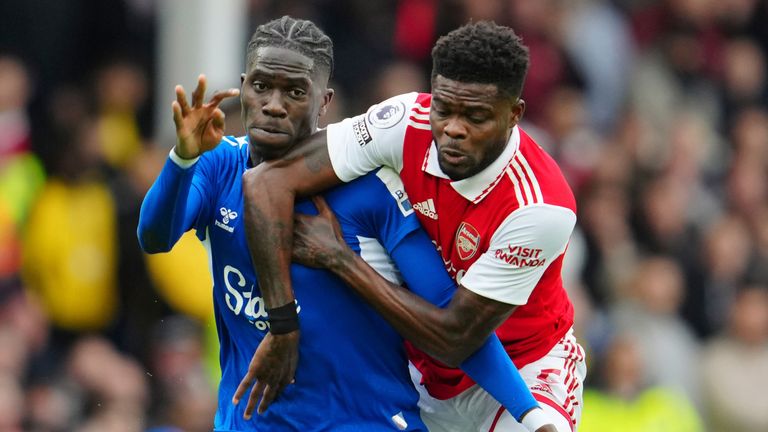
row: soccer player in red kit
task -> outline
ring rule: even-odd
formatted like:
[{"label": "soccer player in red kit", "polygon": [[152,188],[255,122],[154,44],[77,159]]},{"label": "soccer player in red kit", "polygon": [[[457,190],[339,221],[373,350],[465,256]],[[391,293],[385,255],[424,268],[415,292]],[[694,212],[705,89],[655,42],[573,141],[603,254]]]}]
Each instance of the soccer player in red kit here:
[{"label": "soccer player in red kit", "polygon": [[[286,158],[257,167],[244,175],[245,214],[249,230],[249,244],[261,285],[268,285],[287,302],[294,301],[288,272],[293,236],[292,212],[294,199],[355,178],[385,164],[399,172],[410,203],[459,286],[449,306],[440,309],[377,276],[360,258],[347,252],[342,243],[319,245],[327,249],[314,263],[328,268],[348,283],[410,341],[409,349],[415,383],[420,384],[422,417],[430,430],[524,431],[531,428],[525,417],[517,420],[456,367],[495,330],[541,407],[546,421],[561,431],[575,431],[581,414],[583,380],[586,373],[583,351],[573,336],[573,308],[560,279],[563,258],[576,218],[575,199],[557,164],[517,125],[526,107],[520,96],[528,64],[528,52],[512,29],[483,21],[463,26],[440,39],[433,50],[432,94],[412,93],[398,96],[371,107],[367,113],[327,127]],[[293,374],[284,358],[296,355],[288,343],[259,347],[246,380],[258,379],[262,388]]]}]

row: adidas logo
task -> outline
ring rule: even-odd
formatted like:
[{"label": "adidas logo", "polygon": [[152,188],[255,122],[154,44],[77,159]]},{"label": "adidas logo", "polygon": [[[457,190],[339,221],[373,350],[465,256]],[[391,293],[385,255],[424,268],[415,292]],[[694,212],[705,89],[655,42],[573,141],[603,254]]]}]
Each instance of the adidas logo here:
[{"label": "adidas logo", "polygon": [[438,216],[436,212],[433,200],[431,198],[424,201],[414,204],[413,208],[424,215],[434,220],[438,220]]}]

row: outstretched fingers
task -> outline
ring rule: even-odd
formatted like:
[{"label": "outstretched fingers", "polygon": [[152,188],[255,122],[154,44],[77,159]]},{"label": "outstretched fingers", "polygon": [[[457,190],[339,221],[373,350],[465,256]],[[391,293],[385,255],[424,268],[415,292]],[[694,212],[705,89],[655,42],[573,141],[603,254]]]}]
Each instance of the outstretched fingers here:
[{"label": "outstretched fingers", "polygon": [[187,100],[186,93],[184,89],[181,85],[176,85],[175,90],[176,97],[176,101],[179,105],[182,115],[186,115],[190,110]]},{"label": "outstretched fingers", "polygon": [[[244,412],[244,419],[250,420],[257,405],[257,404],[261,398],[263,404],[263,394],[269,386],[264,383],[265,382],[260,380],[256,382],[256,383],[249,396],[248,403]],[[261,413],[262,411],[258,411]]]},{"label": "outstretched fingers", "polygon": [[194,91],[192,95],[192,107],[197,108],[202,106],[207,85],[207,80],[205,75],[201,74],[198,78],[197,86]]},{"label": "outstretched fingers", "polygon": [[217,108],[221,103],[224,99],[239,96],[240,90],[235,88],[231,88],[226,90],[220,91],[216,91],[212,96],[210,100],[206,105],[206,107],[211,108]]},{"label": "outstretched fingers", "polygon": [[267,385],[264,390],[264,394],[259,404],[258,409],[258,414],[263,414],[269,406],[276,398],[283,386],[274,387]]},{"label": "outstretched fingers", "polygon": [[172,101],[172,107],[173,119],[175,126],[177,132],[181,130],[183,126],[183,119],[182,108],[178,101]]},{"label": "outstretched fingers", "polygon": [[239,404],[242,398],[247,391],[253,384],[255,380],[255,373],[249,369],[248,371],[241,381],[236,390],[234,394],[231,402],[235,405]]}]

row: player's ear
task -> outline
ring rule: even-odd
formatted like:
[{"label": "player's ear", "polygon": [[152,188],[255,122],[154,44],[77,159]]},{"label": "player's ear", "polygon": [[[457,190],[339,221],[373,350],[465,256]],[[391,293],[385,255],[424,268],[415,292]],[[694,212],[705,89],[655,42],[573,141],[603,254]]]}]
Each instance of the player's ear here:
[{"label": "player's ear", "polygon": [[320,116],[324,116],[326,114],[328,106],[329,106],[332,100],[335,93],[333,89],[329,88],[328,87],[325,91],[321,105],[319,113]]},{"label": "player's ear", "polygon": [[245,80],[246,75],[245,73],[241,73],[240,78],[241,86],[242,86]]},{"label": "player's ear", "polygon": [[525,111],[525,102],[522,98],[518,98],[513,104],[512,108],[509,114],[509,123],[511,127],[519,123],[522,118]]}]

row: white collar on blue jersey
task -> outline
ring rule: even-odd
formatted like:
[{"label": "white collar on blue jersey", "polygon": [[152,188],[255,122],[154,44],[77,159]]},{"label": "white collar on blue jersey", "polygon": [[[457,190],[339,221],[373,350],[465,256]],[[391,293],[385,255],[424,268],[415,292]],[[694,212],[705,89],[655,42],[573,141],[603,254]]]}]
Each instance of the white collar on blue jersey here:
[{"label": "white collar on blue jersey", "polygon": [[[518,126],[514,126],[510,138],[502,154],[487,167],[483,170],[475,175],[465,179],[451,182],[451,186],[461,195],[468,200],[476,204],[489,194],[499,181],[504,173],[507,167],[519,148],[520,136]],[[428,173],[435,176],[448,179],[448,177],[440,168],[437,157],[437,148],[435,142],[433,141],[428,151],[427,159],[423,170]]]}]

